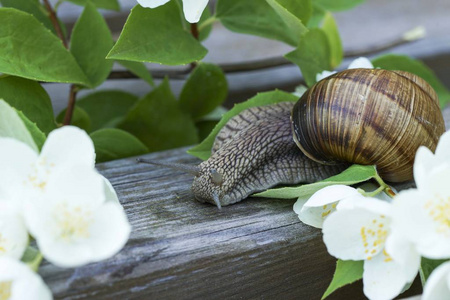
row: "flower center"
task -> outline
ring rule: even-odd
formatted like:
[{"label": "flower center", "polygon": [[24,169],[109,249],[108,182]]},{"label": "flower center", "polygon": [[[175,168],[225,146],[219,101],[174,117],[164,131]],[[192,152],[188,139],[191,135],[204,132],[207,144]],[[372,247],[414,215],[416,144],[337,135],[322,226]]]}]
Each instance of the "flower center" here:
[{"label": "flower center", "polygon": [[92,212],[88,209],[80,207],[82,206],[69,207],[65,202],[56,206],[54,213],[54,218],[57,225],[58,237],[63,240],[67,242],[73,242],[80,239],[87,239],[90,235],[89,228],[92,222]]},{"label": "flower center", "polygon": [[4,282],[0,282],[0,300],[6,300],[10,299],[11,295],[11,291],[12,281],[8,281]]},{"label": "flower center", "polygon": [[440,194],[435,194],[435,196],[431,201],[431,199],[426,202],[424,207],[428,212],[429,215],[436,224],[437,225],[436,229],[438,233],[446,235],[448,237],[450,237],[450,197],[444,199]]},{"label": "flower center", "polygon": [[361,237],[364,249],[364,252],[367,260],[371,260],[373,256],[379,252],[383,248],[388,234],[387,223],[385,216],[381,215],[375,218],[369,223],[365,226],[361,227],[360,232]]},{"label": "flower center", "polygon": [[46,157],[41,157],[43,158],[39,158],[38,162],[34,165],[32,165],[32,170],[30,174],[28,176],[28,181],[25,181],[25,184],[30,183],[32,187],[36,188],[42,191],[44,191],[47,184],[47,179],[51,172],[51,170],[55,165],[56,164],[47,162]]}]

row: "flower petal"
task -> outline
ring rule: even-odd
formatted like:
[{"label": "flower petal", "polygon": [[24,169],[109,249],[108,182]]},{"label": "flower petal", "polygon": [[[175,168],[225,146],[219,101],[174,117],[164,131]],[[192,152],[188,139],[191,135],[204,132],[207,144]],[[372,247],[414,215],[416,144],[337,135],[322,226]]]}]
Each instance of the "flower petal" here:
[{"label": "flower petal", "polygon": [[[362,207],[356,207],[349,209],[338,210],[326,218],[323,225],[323,238],[329,253],[338,258],[345,260],[357,260],[370,259],[382,250],[388,233],[390,218],[380,214],[377,206],[371,202],[378,201],[389,206],[390,205],[380,200],[366,198],[370,201],[358,201],[367,204]],[[375,208],[373,212],[371,205]]]},{"label": "flower petal", "polygon": [[429,170],[435,167],[437,162],[432,152],[427,148],[423,146],[420,146],[416,153],[415,159],[413,167],[414,179],[417,187],[420,189],[424,187],[424,183],[428,176]]},{"label": "flower petal", "polygon": [[440,138],[435,152],[436,160],[440,162],[449,162],[450,164],[450,131],[446,131]]},{"label": "flower petal", "polygon": [[171,0],[137,0],[138,3],[143,7],[155,8],[159,6],[163,5],[169,1]]},{"label": "flower petal", "polygon": [[96,261],[105,259],[113,256],[122,249],[128,240],[131,231],[131,227],[124,211],[120,205],[110,202],[106,202],[102,208],[98,210],[94,218],[95,220],[90,229],[91,237],[89,241],[89,245],[92,249],[93,257]]},{"label": "flower petal", "polygon": [[367,69],[373,69],[374,67],[370,60],[365,57],[360,57],[356,59],[348,66],[348,69],[364,68]]},{"label": "flower petal", "polygon": [[16,300],[33,300],[37,299],[42,300],[49,300],[53,298],[50,290],[45,284],[40,276],[35,273],[27,266],[23,263],[14,259],[7,257],[0,257],[0,284],[2,284],[4,289],[9,289],[10,297],[7,299]]},{"label": "flower petal", "polygon": [[403,290],[404,286],[408,283],[404,276],[404,272],[401,266],[396,263],[385,252],[381,252],[370,260],[366,260],[364,263],[363,282],[364,288],[364,294],[370,299],[386,300],[394,298]]},{"label": "flower petal", "polygon": [[400,265],[404,272],[405,280],[408,282],[412,282],[416,276],[418,272],[420,265],[421,257],[417,252],[413,244],[408,240],[401,234],[392,230],[386,241],[385,248],[387,254],[399,265]]},{"label": "flower petal", "polygon": [[8,256],[20,260],[28,244],[28,233],[23,219],[18,205],[9,201],[0,202],[0,256]]},{"label": "flower petal", "polygon": [[183,0],[183,9],[186,20],[190,23],[196,23],[199,21],[202,14],[204,10],[208,3],[208,0]]},{"label": "flower petal", "polygon": [[20,192],[24,189],[24,185],[30,173],[38,156],[39,155],[26,144],[11,138],[0,138],[0,201],[5,200],[14,200],[16,199],[20,200]]},{"label": "flower petal", "polygon": [[437,267],[431,274],[426,283],[423,291],[422,300],[446,300],[450,298],[449,278],[450,276],[450,262],[446,262]]},{"label": "flower petal", "polygon": [[106,202],[112,202],[121,205],[118,198],[117,194],[115,190],[109,181],[109,180],[102,176],[103,180],[105,199]]},{"label": "flower petal", "polygon": [[94,146],[92,141],[85,131],[73,126],[65,126],[55,130],[50,133],[42,149],[39,159],[39,163],[51,166],[75,165],[79,164],[89,166],[93,168],[95,163],[95,153]]},{"label": "flower petal", "polygon": [[306,224],[318,228],[322,228],[323,221],[328,215],[336,210],[337,202],[347,197],[358,195],[361,196],[356,189],[343,185],[332,185],[334,186],[329,186],[322,189],[313,194],[308,200],[300,198],[294,205],[294,211],[299,215],[299,219]]}]

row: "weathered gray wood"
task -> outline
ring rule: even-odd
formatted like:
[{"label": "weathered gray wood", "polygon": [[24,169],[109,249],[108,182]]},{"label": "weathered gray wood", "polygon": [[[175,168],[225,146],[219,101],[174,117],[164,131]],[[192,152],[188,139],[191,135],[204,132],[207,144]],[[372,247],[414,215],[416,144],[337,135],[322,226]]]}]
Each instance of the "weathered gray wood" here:
[{"label": "weathered gray wood", "polygon": [[[73,269],[63,269],[44,262],[39,271],[57,299],[243,299],[261,298],[306,299],[319,299],[331,280],[336,260],[328,254],[323,243],[320,230],[302,224],[292,210],[293,200],[250,198],[232,206],[224,207],[220,212],[215,206],[195,201],[190,190],[192,179],[190,175],[145,164],[136,164],[134,157],[100,164],[96,167],[113,183],[133,228],[130,240],[121,252],[109,260]],[[184,153],[186,148],[145,155],[149,159],[196,164],[200,161]],[[344,288],[329,299],[363,299],[361,284]],[[412,295],[420,292],[420,283],[416,282],[407,294]],[[450,121],[450,106],[444,112],[445,120]]]}]

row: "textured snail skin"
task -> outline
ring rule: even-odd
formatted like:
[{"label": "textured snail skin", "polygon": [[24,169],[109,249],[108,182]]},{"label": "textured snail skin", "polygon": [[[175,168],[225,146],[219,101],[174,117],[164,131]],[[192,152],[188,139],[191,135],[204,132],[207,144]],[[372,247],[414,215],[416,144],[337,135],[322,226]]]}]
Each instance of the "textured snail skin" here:
[{"label": "textured snail skin", "polygon": [[398,182],[412,180],[412,169],[416,150],[422,145],[434,151],[439,138],[446,131],[437,96],[434,90],[421,78],[408,72],[373,69],[354,69],[337,73],[318,82],[306,92],[296,104],[292,112],[292,124],[296,143],[308,157],[315,161],[326,164],[346,162],[369,165],[375,164],[381,177],[387,181]]},{"label": "textured snail skin", "polygon": [[[311,160],[304,155],[296,145],[292,136],[290,117],[294,102],[284,102],[276,104],[260,107],[249,108],[231,119],[222,129],[217,136],[213,148],[211,157],[199,165],[199,174],[195,178],[192,186],[192,190],[197,200],[216,204],[215,197],[224,206],[240,201],[253,193],[264,190],[278,184],[293,184],[303,182],[314,182],[337,174],[348,166],[344,164],[325,166]],[[218,183],[213,179],[212,172],[221,174],[222,182]]]}]

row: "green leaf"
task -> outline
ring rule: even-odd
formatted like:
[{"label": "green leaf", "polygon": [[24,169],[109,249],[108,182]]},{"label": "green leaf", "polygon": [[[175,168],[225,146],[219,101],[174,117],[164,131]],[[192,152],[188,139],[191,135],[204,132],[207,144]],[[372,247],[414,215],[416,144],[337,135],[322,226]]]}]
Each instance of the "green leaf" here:
[{"label": "green leaf", "polygon": [[108,77],[114,62],[105,58],[113,44],[111,33],[105,21],[102,16],[91,2],[87,2],[84,10],[75,24],[71,35],[70,50],[73,55],[84,72],[89,79],[90,83],[90,87],[94,88],[101,84]]},{"label": "green leaf", "polygon": [[190,154],[204,160],[208,159],[211,154],[211,149],[214,142],[216,136],[222,127],[234,116],[238,114],[242,111],[248,108],[256,106],[261,106],[268,105],[280,102],[289,101],[297,101],[298,97],[286,92],[276,90],[271,92],[259,93],[254,97],[245,102],[237,104],[229,111],[225,113],[220,121],[216,126],[209,136],[198,145],[195,146],[187,151]]},{"label": "green leaf", "polygon": [[330,48],[327,36],[326,35],[323,30],[315,28],[305,34],[301,39],[297,49],[285,55],[286,58],[299,66],[308,86],[312,86],[316,81],[316,74],[321,72],[324,70],[331,70],[330,57]]},{"label": "green leaf", "polygon": [[339,174],[318,182],[303,185],[295,187],[286,187],[270,189],[253,195],[255,197],[262,197],[284,199],[290,199],[302,197],[309,197],[317,191],[325,187],[338,184],[347,185],[351,185],[366,181],[377,176],[377,172],[375,166],[369,165],[370,166],[356,165],[357,164],[351,166]]},{"label": "green leaf", "polygon": [[21,111],[17,111],[18,116],[19,116],[25,125],[27,129],[31,135],[38,149],[41,150],[43,145],[44,145],[46,139],[46,135],[40,130],[36,124],[28,119]]},{"label": "green leaf", "polygon": [[177,101],[172,93],[167,79],[165,79],[161,85],[136,103],[127,114],[122,122],[117,127],[129,132],[137,137],[147,146],[150,151],[157,151],[194,144],[198,142],[197,132],[194,124],[190,116],[181,110]]},{"label": "green leaf", "polygon": [[[225,27],[230,30],[235,32],[255,35],[284,42],[295,47],[298,44],[300,36],[298,35],[299,31],[306,31],[307,29],[302,27],[294,17],[296,15],[289,11],[283,4],[289,7],[293,6],[295,2],[285,1],[272,1],[272,3],[278,10],[274,10],[266,1],[260,0],[218,0],[216,6],[216,18],[220,20]],[[287,16],[286,21],[280,16]]]},{"label": "green leaf", "polygon": [[316,2],[313,2],[313,6],[311,18],[309,20],[307,24],[307,28],[311,29],[314,28],[318,28],[324,17],[327,12],[327,11],[320,6],[317,5]]},{"label": "green leaf", "polygon": [[138,97],[132,94],[117,90],[106,90],[93,93],[79,99],[76,104],[76,106],[84,110],[89,115],[90,123],[90,130],[93,131],[103,128],[115,127],[123,118],[131,107],[138,101]]},{"label": "green leaf", "polygon": [[18,77],[10,76],[0,77],[0,98],[2,98],[13,107],[21,111],[33,122],[35,122],[40,129],[47,134],[56,127],[54,119],[54,114],[51,101],[47,93],[38,82]]},{"label": "green leaf", "polygon": [[3,7],[9,7],[17,9],[25,12],[31,14],[48,29],[55,33],[56,33],[55,29],[49,17],[48,18],[48,13],[44,7],[38,1],[34,0],[0,0]]},{"label": "green leaf", "polygon": [[308,30],[305,26],[312,14],[312,7],[311,0],[300,0],[302,1],[294,0],[266,0],[269,4],[277,13],[282,19],[288,27],[291,32],[292,32],[293,36],[297,38],[297,43],[300,38],[302,34],[306,33]]},{"label": "green leaf", "polygon": [[117,42],[108,54],[108,58],[113,59],[147,62],[153,62],[170,65],[177,65],[189,63],[201,59],[206,55],[207,51],[193,36],[184,30],[180,16],[181,12],[175,1],[171,1],[166,4],[154,9],[144,8],[139,5],[135,6],[132,10]]},{"label": "green leaf", "polygon": [[144,63],[140,62],[129,61],[123,60],[117,60],[117,62],[129,70],[129,71],[145,81],[154,87],[155,85],[151,74],[147,68]]},{"label": "green leaf", "polygon": [[366,1],[364,0],[315,0],[315,2],[314,3],[320,6],[326,10],[333,11],[338,11],[347,10],[352,8]]},{"label": "green leaf", "polygon": [[88,1],[92,2],[96,7],[101,8],[118,11],[120,11],[120,6],[118,0],[65,0],[65,1],[71,2],[78,5],[85,6]]},{"label": "green leaf", "polygon": [[19,115],[18,115],[17,111],[8,104],[4,100],[0,99],[0,137],[8,137],[13,138],[22,142],[30,146],[33,150],[38,151],[38,148],[26,126]]},{"label": "green leaf", "polygon": [[400,70],[409,72],[415,74],[419,76],[428,82],[434,89],[438,95],[441,108],[450,102],[450,93],[449,91],[436,76],[433,71],[420,61],[414,59],[407,56],[400,55],[388,54],[376,58],[372,60],[374,67],[390,70]]},{"label": "green leaf", "polygon": [[422,285],[425,285],[425,281],[426,282],[433,271],[435,269],[440,265],[443,263],[448,261],[448,259],[440,259],[438,260],[430,259],[423,257],[421,259],[421,264],[420,275],[422,283]]},{"label": "green leaf", "polygon": [[332,14],[328,12],[325,16],[322,27],[322,29],[327,36],[330,48],[330,54],[331,62],[330,66],[332,70],[339,66],[343,58],[343,49],[342,44],[338,30],[337,25],[334,18]]},{"label": "green leaf", "polygon": [[94,144],[96,152],[96,162],[98,163],[122,158],[144,154],[149,152],[148,148],[134,136],[127,132],[117,129],[101,129],[89,134]]},{"label": "green leaf", "polygon": [[[0,72],[7,74],[14,75],[40,81],[75,83],[86,85],[90,82],[88,80],[74,58],[67,49],[65,49],[61,41],[36,19],[30,14],[11,8],[0,8],[0,20],[2,20],[2,26],[0,26]],[[52,52],[49,56],[49,48]]]},{"label": "green leaf", "polygon": [[179,101],[181,109],[191,115],[194,120],[196,120],[212,111],[224,101],[227,95],[228,90],[226,78],[222,70],[217,65],[205,63],[199,63],[190,75],[183,88],[180,95]]},{"label": "green leaf", "polygon": [[345,261],[339,259],[336,265],[336,269],[332,281],[327,289],[323,295],[321,299],[323,300],[336,290],[346,285],[354,282],[361,279],[363,274],[363,265],[364,261]]},{"label": "green leaf", "polygon": [[27,247],[21,259],[21,261],[28,265],[33,271],[37,272],[38,269],[43,257],[40,251],[37,249],[31,246],[27,246]]},{"label": "green leaf", "polygon": [[[90,132],[91,130],[91,120],[89,116],[81,107],[75,106],[74,109],[71,121],[71,125],[76,126],[86,131],[86,132]],[[56,119],[58,123],[63,123],[64,118],[66,111],[66,109],[65,109],[59,113]]]}]

